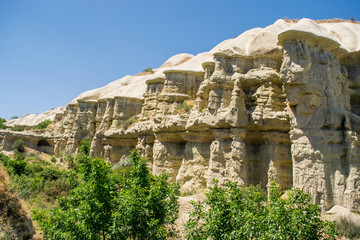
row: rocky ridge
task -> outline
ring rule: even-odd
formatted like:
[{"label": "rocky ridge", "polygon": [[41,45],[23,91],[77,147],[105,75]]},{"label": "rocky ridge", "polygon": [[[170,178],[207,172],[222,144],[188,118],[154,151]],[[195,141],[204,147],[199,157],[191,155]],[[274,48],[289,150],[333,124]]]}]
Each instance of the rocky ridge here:
[{"label": "rocky ridge", "polygon": [[61,158],[76,153],[81,139],[92,138],[91,156],[104,158],[113,164],[126,157],[131,149],[136,148],[149,160],[153,173],[168,172],[173,180],[181,184],[183,192],[194,192],[212,185],[212,179],[218,179],[221,184],[229,180],[238,181],[240,185],[259,184],[265,187],[272,181],[279,183],[282,188],[298,187],[312,194],[314,202],[320,204],[325,211],[336,205],[341,205],[352,211],[360,212],[360,26],[357,22],[335,21],[324,21],[318,22],[308,19],[296,21],[279,20],[265,28],[257,28],[247,31],[235,38],[226,40],[207,52],[196,55],[180,54],[172,57],[160,67],[150,72],[124,77],[101,88],[85,92],[70,102],[62,112],[57,114],[53,128],[43,132],[15,132],[7,130],[0,131],[0,150],[9,151],[13,142],[21,137],[29,147],[40,149]]}]

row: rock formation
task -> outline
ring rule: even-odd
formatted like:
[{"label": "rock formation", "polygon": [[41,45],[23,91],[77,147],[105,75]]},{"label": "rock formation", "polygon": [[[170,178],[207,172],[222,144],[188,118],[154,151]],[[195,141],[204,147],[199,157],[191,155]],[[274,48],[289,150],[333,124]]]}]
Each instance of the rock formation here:
[{"label": "rock formation", "polygon": [[135,148],[150,161],[153,173],[168,172],[172,180],[180,182],[183,192],[191,192],[211,186],[212,179],[218,179],[221,184],[229,180],[238,181],[240,185],[259,184],[266,188],[270,181],[275,181],[284,189],[295,186],[312,194],[314,202],[320,204],[326,210],[337,204],[360,213],[360,28],[360,23],[345,21],[316,21],[304,19],[298,21],[279,20],[265,28],[257,28],[247,31],[235,38],[224,41],[210,51],[196,55],[182,54],[174,56],[152,72],[123,77],[101,88],[83,93],[68,104],[52,130],[43,133],[0,131],[0,149],[8,150],[15,138],[23,138],[25,142],[36,147],[46,145],[48,152],[60,157],[75,153],[81,139],[92,138],[91,154],[95,157],[103,157],[113,164],[126,157],[131,149]]}]

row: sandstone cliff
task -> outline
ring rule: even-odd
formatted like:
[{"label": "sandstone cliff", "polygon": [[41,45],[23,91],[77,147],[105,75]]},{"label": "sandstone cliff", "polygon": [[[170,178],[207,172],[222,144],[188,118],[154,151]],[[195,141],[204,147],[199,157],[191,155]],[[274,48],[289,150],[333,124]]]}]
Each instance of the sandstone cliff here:
[{"label": "sandstone cliff", "polygon": [[180,182],[183,192],[191,192],[208,187],[214,177],[223,183],[231,179],[242,185],[262,184],[265,188],[270,181],[276,181],[283,188],[298,187],[312,194],[314,202],[320,204],[326,210],[337,204],[345,207],[352,211],[360,212],[360,32],[360,24],[346,21],[315,21],[308,19],[297,21],[280,20],[265,28],[257,28],[247,31],[233,39],[226,40],[207,52],[196,55],[180,54],[171,58],[153,72],[124,77],[101,88],[83,93],[69,103],[55,124],[55,128],[44,132],[24,132],[0,131],[0,150],[8,150],[15,139],[21,138],[31,147],[37,148],[60,157],[76,153],[80,140],[86,138],[92,138],[91,155],[106,159],[113,164],[126,157],[131,149],[136,148],[149,160],[154,173],[165,171],[169,173],[172,180]]}]

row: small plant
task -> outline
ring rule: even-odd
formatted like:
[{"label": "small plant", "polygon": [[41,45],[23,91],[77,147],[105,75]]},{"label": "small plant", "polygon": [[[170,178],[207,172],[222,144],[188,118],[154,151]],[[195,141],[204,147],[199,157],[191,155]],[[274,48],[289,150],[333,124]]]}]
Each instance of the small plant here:
[{"label": "small plant", "polygon": [[12,119],[18,119],[18,116],[14,116],[12,117],[10,118]]},{"label": "small plant", "polygon": [[195,104],[196,103],[192,100],[184,100],[183,102],[178,105],[177,109],[177,113],[185,113],[190,111]]},{"label": "small plant", "polygon": [[52,121],[50,120],[45,120],[41,122],[34,127],[34,129],[40,130],[45,129],[49,126],[48,125],[52,123]]},{"label": "small plant", "polygon": [[15,126],[10,129],[13,131],[23,131],[23,128],[18,125],[13,125]]},{"label": "small plant", "polygon": [[21,153],[25,152],[24,145],[24,141],[20,139],[18,139],[13,143],[12,148],[15,152],[21,152]]},{"label": "small plant", "polygon": [[56,157],[54,155],[52,156],[51,156],[50,160],[52,163],[56,163],[57,161]]},{"label": "small plant", "polygon": [[152,73],[153,71],[154,70],[150,67],[148,67],[144,69],[144,72],[148,73]]}]

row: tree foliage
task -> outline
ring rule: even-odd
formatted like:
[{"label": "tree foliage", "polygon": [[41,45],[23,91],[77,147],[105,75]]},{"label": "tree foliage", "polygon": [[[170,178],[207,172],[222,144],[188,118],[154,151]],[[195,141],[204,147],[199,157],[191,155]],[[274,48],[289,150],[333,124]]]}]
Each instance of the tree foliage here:
[{"label": "tree foliage", "polygon": [[79,177],[75,177],[75,171],[70,179],[74,188],[68,196],[59,199],[59,206],[51,210],[41,221],[41,226],[44,232],[44,239],[165,239],[171,226],[177,217],[178,207],[177,199],[178,185],[168,183],[166,175],[152,176],[147,167],[146,160],[140,157],[137,152],[133,151],[130,156],[130,160],[133,166],[130,171],[128,177],[116,177],[103,159],[95,159],[83,154],[78,154],[76,158],[80,158]]},{"label": "tree foliage", "polygon": [[288,198],[282,198],[282,194],[274,183],[270,186],[268,198],[261,188],[252,186],[244,188],[239,188],[236,183],[228,182],[224,188],[220,187],[216,184],[206,195],[207,199],[205,207],[198,203],[193,202],[193,210],[190,215],[190,220],[186,223],[187,239],[285,239],[334,239],[335,231],[333,225],[320,219],[320,213],[319,208],[315,205],[310,203],[310,195],[294,188],[288,194]]}]

